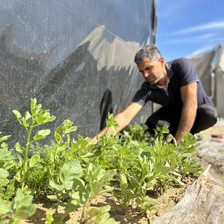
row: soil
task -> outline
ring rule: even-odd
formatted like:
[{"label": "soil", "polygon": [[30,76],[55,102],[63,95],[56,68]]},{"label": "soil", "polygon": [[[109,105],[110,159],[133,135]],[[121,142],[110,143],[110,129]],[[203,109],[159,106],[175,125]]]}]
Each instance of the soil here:
[{"label": "soil", "polygon": [[[186,180],[186,184],[184,187],[167,189],[161,196],[150,195],[152,201],[156,202],[156,209],[143,215],[138,211],[130,206],[124,209],[122,209],[116,200],[112,195],[108,194],[102,195],[104,196],[99,197],[93,202],[93,206],[101,206],[110,205],[111,207],[110,212],[110,216],[114,218],[117,224],[137,224],[135,223],[143,224],[147,224],[151,223],[166,212],[170,210],[181,200],[184,195],[186,188],[193,183],[194,179],[189,178]],[[50,204],[47,203],[43,204],[38,204],[36,213],[33,216],[26,220],[24,220],[19,224],[44,224],[45,220],[46,212],[50,206]],[[81,216],[81,212],[79,209],[78,211],[71,213],[69,219],[64,224],[74,224],[78,223],[77,220],[79,220]],[[63,209],[59,212],[63,213]]]},{"label": "soil", "polygon": [[[192,184],[195,180],[189,177],[189,178],[185,180],[185,186],[180,188],[175,188],[167,189],[161,196],[155,197],[152,196],[152,200],[156,203],[156,209],[144,215],[140,213],[135,209],[130,206],[123,210],[118,204],[115,198],[111,195],[107,194],[96,199],[93,204],[96,206],[111,205],[110,215],[115,219],[116,223],[121,224],[137,224],[135,223],[144,224],[149,224],[156,220],[160,216],[169,211],[182,199],[185,193],[187,187]],[[36,213],[30,218],[26,220],[24,220],[19,224],[29,224],[27,223],[36,224],[44,224],[45,222],[46,211],[49,210],[50,205],[46,203],[44,204],[38,204]],[[216,134],[224,134],[224,126],[217,125],[199,134],[200,139],[207,139],[211,138],[211,135]],[[78,211],[71,213],[69,219],[64,223],[69,224],[76,224],[79,219],[81,215],[81,211],[79,209]]]}]

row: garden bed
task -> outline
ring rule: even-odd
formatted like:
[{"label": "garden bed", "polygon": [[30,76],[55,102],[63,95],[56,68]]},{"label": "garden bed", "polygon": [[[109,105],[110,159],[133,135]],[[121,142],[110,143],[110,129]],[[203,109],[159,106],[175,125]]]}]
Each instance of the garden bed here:
[{"label": "garden bed", "polygon": [[[100,206],[108,204],[111,206],[110,215],[115,219],[116,223],[121,224],[131,223],[136,224],[134,223],[145,224],[152,223],[161,216],[172,209],[184,196],[187,188],[195,181],[195,178],[189,177],[185,179],[185,187],[175,187],[168,189],[160,196],[150,195],[151,199],[156,203],[156,207],[154,211],[148,212],[144,215],[140,213],[135,209],[130,206],[123,211],[118,203],[116,203],[116,199],[110,194],[103,195],[97,198],[94,203],[95,206]],[[20,224],[26,224],[30,223],[37,224],[45,224],[45,214],[48,209],[49,204],[44,204],[42,203],[37,205],[37,210],[35,214],[30,218],[26,220],[22,220]],[[212,135],[217,134],[224,134],[224,124],[218,124],[200,133],[200,138],[204,140],[210,139]],[[77,223],[77,220],[79,220],[81,215],[81,211],[71,212],[69,219],[64,223],[68,224],[72,224]],[[63,210],[60,211],[63,212]]]},{"label": "garden bed", "polygon": [[[118,203],[116,203],[116,199],[110,194],[106,194],[97,198],[93,203],[94,206],[110,205],[111,207],[110,214],[115,220],[117,224],[125,224],[129,223],[134,224],[138,223],[141,224],[146,224],[151,223],[159,217],[165,213],[171,210],[183,197],[185,193],[186,188],[193,183],[195,179],[190,177],[185,180],[185,187],[179,187],[167,189],[161,196],[150,195],[151,199],[156,203],[156,207],[154,211],[148,212],[146,214],[142,214],[138,211],[130,206],[122,209]],[[20,222],[20,224],[45,224],[46,211],[48,211],[51,204],[50,202],[46,203],[41,203],[37,204],[37,210],[35,214],[31,217],[27,219]],[[68,220],[64,224],[73,224],[77,223],[81,216],[81,211],[80,210],[71,213]],[[63,213],[63,209],[61,209],[60,213]]]}]

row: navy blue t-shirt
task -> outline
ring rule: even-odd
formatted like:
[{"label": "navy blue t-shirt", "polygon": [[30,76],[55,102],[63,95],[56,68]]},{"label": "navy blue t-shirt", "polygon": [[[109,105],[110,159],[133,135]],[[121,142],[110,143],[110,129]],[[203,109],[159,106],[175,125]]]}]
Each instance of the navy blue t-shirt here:
[{"label": "navy blue t-shirt", "polygon": [[143,106],[149,101],[151,101],[162,105],[163,106],[171,106],[178,107],[182,106],[182,102],[181,97],[180,88],[184,86],[192,83],[197,82],[197,94],[198,106],[204,104],[208,104],[213,105],[212,101],[206,94],[204,90],[201,82],[195,68],[192,63],[188,60],[184,58],[180,58],[169,62],[166,65],[167,72],[169,81],[168,85],[167,90],[159,88],[157,85],[150,85],[146,80],[142,85],[135,95],[132,101],[140,104]]}]

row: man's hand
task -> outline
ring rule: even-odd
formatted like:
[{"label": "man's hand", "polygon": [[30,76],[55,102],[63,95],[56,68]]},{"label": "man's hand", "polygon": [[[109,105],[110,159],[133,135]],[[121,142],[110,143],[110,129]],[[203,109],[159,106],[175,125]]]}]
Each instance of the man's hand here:
[{"label": "man's hand", "polygon": [[[116,130],[115,134],[119,132],[125,128],[138,113],[142,108],[142,105],[135,103],[131,103],[126,109],[117,115],[116,114],[115,119],[116,123],[117,121],[118,127]],[[99,134],[92,139],[94,141],[98,142],[102,135],[107,132],[109,134],[114,134],[114,131],[109,128],[104,128]]]},{"label": "man's hand", "polygon": [[99,140],[95,137],[91,139],[88,144],[90,144],[95,145],[98,141]]}]

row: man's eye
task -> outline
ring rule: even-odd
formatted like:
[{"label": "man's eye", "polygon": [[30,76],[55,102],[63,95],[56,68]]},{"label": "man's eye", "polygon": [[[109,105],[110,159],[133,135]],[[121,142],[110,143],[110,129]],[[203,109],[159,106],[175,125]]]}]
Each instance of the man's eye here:
[{"label": "man's eye", "polygon": [[147,71],[152,69],[152,67],[146,67],[145,70]]},{"label": "man's eye", "polygon": [[151,67],[147,67],[143,70],[139,70],[143,75],[145,71],[151,71],[153,68],[153,66],[149,66]]}]

